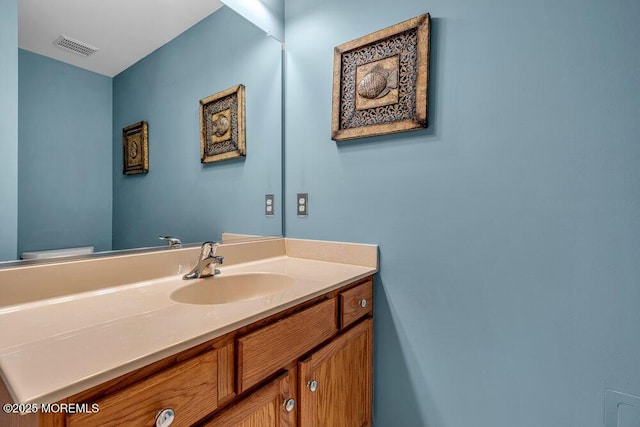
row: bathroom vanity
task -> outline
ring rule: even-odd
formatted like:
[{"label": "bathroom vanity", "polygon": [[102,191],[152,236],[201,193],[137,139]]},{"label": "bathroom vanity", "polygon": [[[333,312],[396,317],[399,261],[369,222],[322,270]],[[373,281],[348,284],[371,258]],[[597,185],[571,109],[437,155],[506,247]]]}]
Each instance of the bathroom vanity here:
[{"label": "bathroom vanity", "polygon": [[[28,301],[28,291],[12,296],[20,302],[0,309],[0,329],[24,319],[22,332],[1,337],[0,363],[3,376],[2,402],[15,402],[16,409],[35,409],[31,414],[0,414],[0,424],[54,426],[117,425],[306,426],[342,425],[353,426],[371,425],[373,332],[373,275],[377,270],[377,246],[284,239],[219,246],[226,259],[219,277],[183,281],[181,276],[197,258],[198,247],[142,256],[148,259],[97,260],[114,265],[176,266],[179,273],[108,288],[92,285],[96,289]],[[224,290],[225,282],[220,280],[221,292],[204,291],[202,301],[180,302],[173,299],[186,287],[215,286],[217,280],[227,278],[232,286]],[[238,284],[241,278],[259,277],[258,288],[270,280],[281,281],[280,276],[291,279],[287,287],[256,294]],[[49,330],[28,333],[45,315],[68,314]],[[60,277],[72,266],[51,265],[47,274]],[[17,277],[0,270],[0,285]],[[111,277],[112,283],[122,282],[126,277]],[[83,326],[68,323],[82,318]],[[74,316],[72,310],[89,310]],[[42,404],[51,411],[44,414]]]}]

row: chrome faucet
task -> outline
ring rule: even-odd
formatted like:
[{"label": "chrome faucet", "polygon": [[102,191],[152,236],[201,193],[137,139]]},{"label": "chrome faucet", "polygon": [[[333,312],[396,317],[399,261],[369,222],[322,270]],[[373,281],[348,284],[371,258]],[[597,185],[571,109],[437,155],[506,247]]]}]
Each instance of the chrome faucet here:
[{"label": "chrome faucet", "polygon": [[173,249],[174,248],[178,249],[182,247],[182,243],[181,243],[180,239],[169,236],[159,236],[160,241],[161,240],[165,240],[167,243],[169,248]]},{"label": "chrome faucet", "polygon": [[215,266],[219,264],[223,264],[223,256],[214,255],[220,243],[207,241],[202,244],[199,260],[196,266],[188,273],[183,276],[184,280],[194,279],[198,278],[214,276],[221,273]]}]

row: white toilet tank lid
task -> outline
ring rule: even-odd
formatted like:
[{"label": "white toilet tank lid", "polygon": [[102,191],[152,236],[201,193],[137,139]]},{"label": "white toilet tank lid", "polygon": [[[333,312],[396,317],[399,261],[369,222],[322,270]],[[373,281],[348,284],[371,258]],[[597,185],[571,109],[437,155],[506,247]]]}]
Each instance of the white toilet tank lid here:
[{"label": "white toilet tank lid", "polygon": [[79,255],[90,254],[94,252],[94,246],[85,246],[87,247],[81,247],[60,249],[41,251],[22,252],[21,259],[40,259],[58,257]]}]

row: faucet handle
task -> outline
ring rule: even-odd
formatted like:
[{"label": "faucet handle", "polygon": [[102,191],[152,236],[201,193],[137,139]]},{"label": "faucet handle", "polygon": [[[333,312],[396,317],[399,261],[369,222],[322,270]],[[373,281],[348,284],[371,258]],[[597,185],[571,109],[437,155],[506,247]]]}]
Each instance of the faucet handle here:
[{"label": "faucet handle", "polygon": [[170,236],[159,236],[160,241],[161,240],[165,240],[170,248],[181,248],[182,244],[180,240],[180,239]]},{"label": "faucet handle", "polygon": [[183,279],[192,279],[213,276],[220,274],[220,270],[215,268],[215,264],[222,264],[224,257],[220,255],[214,255],[219,245],[220,244],[216,242],[207,241],[202,244],[201,249],[200,258],[196,266],[188,273],[183,276]]},{"label": "faucet handle", "polygon": [[216,257],[215,253],[219,245],[219,243],[217,242],[207,241],[202,244],[201,249],[201,259],[208,258],[212,258]]}]

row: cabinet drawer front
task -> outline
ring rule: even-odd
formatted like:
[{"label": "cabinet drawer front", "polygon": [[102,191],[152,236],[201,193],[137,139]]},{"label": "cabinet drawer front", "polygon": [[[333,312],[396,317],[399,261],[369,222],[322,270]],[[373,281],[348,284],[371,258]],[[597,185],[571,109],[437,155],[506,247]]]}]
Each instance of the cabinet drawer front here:
[{"label": "cabinet drawer front", "polygon": [[88,425],[111,426],[135,425],[144,426],[154,426],[156,414],[161,410],[169,408],[175,412],[175,419],[172,426],[184,426],[191,425],[205,416],[216,408],[218,400],[217,385],[217,351],[211,351],[183,362],[139,382],[96,401],[99,405],[99,412],[92,414],[75,414],[67,416],[67,426],[84,426]]},{"label": "cabinet drawer front", "polygon": [[360,285],[339,294],[340,312],[340,327],[343,328],[351,324],[364,316],[372,313],[373,305],[373,281],[368,281]]},{"label": "cabinet drawer front", "polygon": [[337,332],[335,297],[251,333],[238,339],[238,391],[241,392],[256,384],[332,336]]}]

